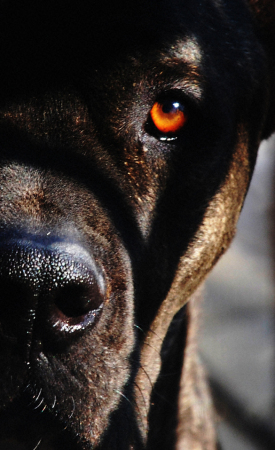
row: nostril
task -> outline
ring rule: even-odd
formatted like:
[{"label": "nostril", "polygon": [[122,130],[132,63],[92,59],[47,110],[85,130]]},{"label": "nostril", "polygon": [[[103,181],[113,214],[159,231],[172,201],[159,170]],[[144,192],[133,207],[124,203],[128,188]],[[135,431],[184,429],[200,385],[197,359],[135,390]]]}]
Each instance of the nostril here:
[{"label": "nostril", "polygon": [[[42,300],[43,305],[39,315],[39,321],[41,328],[47,332],[48,337],[52,336],[54,339],[65,339],[69,332],[70,336],[75,333],[84,331],[86,327],[94,323],[101,313],[105,297],[105,290],[99,289],[99,285],[96,281],[92,282],[89,279],[89,283],[69,283],[59,288],[49,297]],[[41,319],[41,311],[42,313],[42,322]]]},{"label": "nostril", "polygon": [[82,316],[90,311],[99,307],[102,302],[99,295],[98,289],[94,288],[90,289],[86,287],[82,286],[68,285],[60,289],[56,296],[54,302],[57,307],[65,316],[70,317],[77,317]]},{"label": "nostril", "polygon": [[76,318],[84,315],[93,310],[97,310],[103,302],[104,298],[103,294],[99,289],[97,283],[90,283],[89,285],[82,283],[84,284],[69,284],[59,289],[55,296],[54,303],[59,310],[66,316],[70,318]]},{"label": "nostril", "polygon": [[[94,321],[99,315],[106,297],[106,287],[105,278],[102,272],[94,261],[88,260],[78,260],[72,259],[68,260],[68,256],[63,254],[61,263],[58,264],[58,269],[50,290],[42,301],[45,306],[45,313],[48,317],[48,324],[50,325],[52,332],[61,334],[72,333],[83,329]],[[62,266],[62,272],[59,271]]]}]

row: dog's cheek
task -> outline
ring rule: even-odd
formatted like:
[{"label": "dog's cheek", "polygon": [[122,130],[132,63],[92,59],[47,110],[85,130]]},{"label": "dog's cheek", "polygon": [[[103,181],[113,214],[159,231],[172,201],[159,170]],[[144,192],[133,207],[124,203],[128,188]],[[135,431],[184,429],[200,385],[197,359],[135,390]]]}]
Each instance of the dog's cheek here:
[{"label": "dog's cheek", "polygon": [[[33,405],[36,411],[46,410],[75,436],[81,435],[84,440],[90,444],[96,445],[107,428],[111,413],[117,408],[124,395],[125,386],[132,375],[132,362],[131,358],[135,341],[133,319],[134,309],[131,265],[129,256],[120,239],[102,207],[93,197],[64,181],[60,190],[58,180],[48,177],[48,182],[44,182],[44,192],[41,187],[41,176],[34,170],[27,170],[15,165],[2,169],[4,180],[0,207],[3,228],[14,227],[19,222],[30,230],[43,232],[42,218],[47,226],[53,226],[52,218],[45,214],[47,202],[62,211],[62,216],[69,217],[77,232],[85,236],[86,247],[101,266],[106,278],[106,293],[101,314],[95,325],[89,326],[78,336],[60,336],[51,329],[51,322],[45,324],[46,319],[43,315],[44,306],[38,308],[37,321],[34,325],[30,356],[18,355],[18,360],[8,351],[1,353],[3,373],[0,368],[1,382],[7,384],[4,389],[5,401],[1,401],[3,407],[7,406],[21,391],[28,382],[27,395],[35,400]],[[59,201],[59,193],[67,187],[66,192],[71,193],[71,203],[80,210],[70,210],[66,204],[67,197]],[[57,214],[53,229],[63,222]],[[9,372],[19,378],[10,383]],[[22,198],[26,199],[23,205],[18,201]],[[39,201],[44,193],[44,202]],[[36,191],[41,197],[35,196]]]},{"label": "dog's cheek", "polygon": [[131,375],[131,356],[134,348],[133,305],[133,292],[129,272],[124,290],[115,291],[104,306],[102,315],[94,328],[87,330],[85,334],[74,342],[64,353],[41,353],[36,360],[31,363],[32,369],[33,385],[37,385],[42,391],[47,408],[55,416],[75,435],[80,435],[87,443],[95,445],[99,443],[103,433],[107,429],[111,413],[116,409],[123,398],[125,386]]}]

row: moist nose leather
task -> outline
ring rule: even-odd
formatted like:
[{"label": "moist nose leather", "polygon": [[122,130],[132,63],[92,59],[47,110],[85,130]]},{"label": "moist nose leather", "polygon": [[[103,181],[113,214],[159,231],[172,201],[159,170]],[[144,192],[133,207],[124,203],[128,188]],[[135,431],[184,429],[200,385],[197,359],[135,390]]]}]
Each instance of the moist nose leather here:
[{"label": "moist nose leather", "polygon": [[25,329],[32,316],[40,305],[46,313],[49,329],[49,323],[53,328],[53,332],[72,333],[92,322],[100,310],[105,298],[105,283],[103,273],[92,259],[79,244],[60,243],[48,245],[36,241],[32,242],[25,240],[11,240],[0,244],[0,323],[3,329],[9,329],[8,336],[18,335],[22,327]]}]

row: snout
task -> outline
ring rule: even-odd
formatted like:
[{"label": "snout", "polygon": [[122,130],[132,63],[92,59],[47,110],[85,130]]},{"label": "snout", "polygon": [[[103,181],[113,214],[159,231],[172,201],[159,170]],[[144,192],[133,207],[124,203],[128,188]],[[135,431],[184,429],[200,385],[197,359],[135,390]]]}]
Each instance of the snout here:
[{"label": "snout", "polygon": [[43,237],[24,237],[0,240],[0,329],[5,339],[20,343],[21,338],[25,340],[32,332],[35,323],[38,334],[50,339],[61,340],[79,333],[93,324],[100,313],[106,296],[106,283],[102,268],[80,244],[69,242],[55,238],[48,240]]}]

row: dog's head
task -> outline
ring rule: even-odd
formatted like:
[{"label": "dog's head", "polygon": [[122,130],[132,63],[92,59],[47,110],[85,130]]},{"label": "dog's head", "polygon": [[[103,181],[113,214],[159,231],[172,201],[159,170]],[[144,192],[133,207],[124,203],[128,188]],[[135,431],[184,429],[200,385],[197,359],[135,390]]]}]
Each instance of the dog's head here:
[{"label": "dog's head", "polygon": [[259,143],[274,129],[274,103],[272,99],[272,28],[266,19],[273,16],[272,2],[251,2],[251,12],[241,0],[232,2],[200,1],[102,2],[95,7],[88,2],[25,2],[21,1],[1,2],[1,71],[0,140],[1,152],[0,175],[0,447],[8,450],[37,448],[43,450],[106,448],[119,449],[139,448],[146,439],[152,387],[160,371],[160,348],[172,318],[185,303],[231,241],[253,168]]}]

